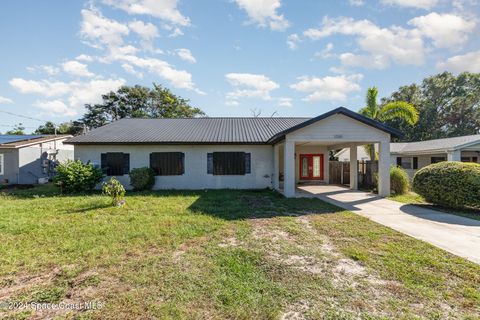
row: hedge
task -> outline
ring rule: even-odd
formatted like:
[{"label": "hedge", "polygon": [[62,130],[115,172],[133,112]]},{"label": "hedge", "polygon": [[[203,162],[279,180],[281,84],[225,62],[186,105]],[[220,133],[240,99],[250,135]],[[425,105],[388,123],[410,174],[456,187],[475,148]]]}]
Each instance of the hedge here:
[{"label": "hedge", "polygon": [[390,178],[391,192],[398,195],[404,194],[408,192],[410,187],[409,177],[406,171],[400,167],[396,166],[392,166],[390,169]]},{"label": "hedge", "polygon": [[480,208],[480,164],[455,162],[439,162],[441,163],[432,164],[421,169],[414,175],[413,187],[414,191],[422,196],[429,202],[446,207],[459,208]]}]

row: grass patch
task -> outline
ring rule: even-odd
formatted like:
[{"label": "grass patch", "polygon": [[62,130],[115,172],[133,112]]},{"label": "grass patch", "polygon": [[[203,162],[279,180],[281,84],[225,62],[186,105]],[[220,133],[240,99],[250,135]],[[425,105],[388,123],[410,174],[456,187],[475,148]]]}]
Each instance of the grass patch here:
[{"label": "grass patch", "polygon": [[414,192],[409,192],[402,195],[393,195],[387,198],[395,201],[407,204],[412,204],[417,205],[431,209],[440,211],[446,213],[457,215],[477,220],[480,220],[480,213],[478,210],[468,209],[459,209],[447,208],[429,203],[421,196]]},{"label": "grass patch", "polygon": [[131,192],[126,195],[127,205],[124,209],[110,207],[109,199],[97,193],[61,196],[49,185],[29,190],[10,190],[0,196],[0,301],[44,302],[48,303],[98,301],[104,306],[97,310],[43,313],[33,310],[10,310],[0,307],[0,318],[56,317],[61,318],[74,316],[79,319],[158,318],[187,319],[198,318],[221,319],[277,319],[281,317],[323,319],[446,318],[474,318],[480,311],[480,267],[427,244],[315,199],[288,199],[268,190],[243,191],[236,190]]}]

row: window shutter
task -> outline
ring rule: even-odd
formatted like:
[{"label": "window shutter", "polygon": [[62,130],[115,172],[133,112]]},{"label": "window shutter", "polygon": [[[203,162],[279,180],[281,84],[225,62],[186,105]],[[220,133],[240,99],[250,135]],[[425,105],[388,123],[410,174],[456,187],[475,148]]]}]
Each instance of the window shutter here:
[{"label": "window shutter", "polygon": [[246,174],[250,174],[251,172],[251,153],[245,153],[245,172]]},{"label": "window shutter", "polygon": [[180,152],[155,152],[150,154],[150,167],[154,170],[156,175],[164,176],[167,175],[180,175],[184,174],[184,153]]},{"label": "window shutter", "polygon": [[207,153],[207,174],[213,174],[214,169],[213,168],[213,153]]},{"label": "window shutter", "polygon": [[128,153],[123,153],[123,174],[128,174],[130,170],[130,158]]},{"label": "window shutter", "polygon": [[418,157],[413,157],[413,168],[414,170],[418,169]]},{"label": "window shutter", "polygon": [[104,174],[107,174],[107,154],[103,153],[101,155],[101,169]]},{"label": "window shutter", "polygon": [[397,166],[401,167],[402,163],[402,158],[401,157],[397,157],[396,160]]}]

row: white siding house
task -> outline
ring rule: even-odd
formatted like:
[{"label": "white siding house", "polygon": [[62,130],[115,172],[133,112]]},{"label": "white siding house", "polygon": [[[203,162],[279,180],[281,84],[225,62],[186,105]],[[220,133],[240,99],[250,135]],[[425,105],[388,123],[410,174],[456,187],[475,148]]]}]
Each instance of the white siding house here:
[{"label": "white siding house", "polygon": [[[338,108],[315,118],[205,118],[183,119],[123,119],[91,131],[87,134],[70,139],[66,142],[75,146],[75,158],[85,162],[91,162],[105,170],[107,177],[114,174],[125,187],[130,188],[128,172],[133,168],[150,167],[157,173],[154,189],[166,189],[273,188],[278,190],[288,197],[294,196],[297,183],[328,183],[329,179],[328,161],[330,150],[346,147],[356,150],[357,146],[367,143],[380,143],[379,194],[385,196],[389,194],[390,182],[388,173],[390,160],[389,147],[391,135],[400,136],[399,132],[380,123],[364,117],[345,108]],[[357,176],[352,174],[351,188],[357,189]]]}]

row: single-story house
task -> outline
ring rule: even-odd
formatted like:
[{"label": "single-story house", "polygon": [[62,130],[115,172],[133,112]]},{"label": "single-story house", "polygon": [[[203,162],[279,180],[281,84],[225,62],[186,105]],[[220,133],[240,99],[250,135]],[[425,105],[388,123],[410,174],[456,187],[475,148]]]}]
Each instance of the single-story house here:
[{"label": "single-story house", "polygon": [[53,175],[54,171],[54,167],[57,162],[73,159],[73,146],[62,143],[73,136],[69,135],[0,135],[0,184],[34,184],[47,182]]},{"label": "single-story house", "polygon": [[[300,182],[329,183],[329,151],[349,146],[355,153],[358,146],[367,143],[380,143],[379,194],[386,197],[390,192],[389,170],[390,160],[390,144],[391,136],[401,136],[400,132],[345,108],[341,107],[314,118],[257,117],[253,118],[230,117],[226,118],[134,119],[122,119],[65,141],[75,146],[74,157],[84,162],[90,162],[102,168],[107,176],[115,176],[128,189],[130,180],[128,174],[131,169],[141,167],[150,167],[157,173],[154,189],[258,188],[275,188],[288,197],[295,196],[295,185]],[[352,175],[350,188],[357,189],[357,175]],[[351,171],[355,173],[357,163],[353,162]]]},{"label": "single-story house", "polygon": [[[390,161],[391,165],[396,165],[400,166],[406,170],[408,174],[412,177],[416,171],[430,164],[442,161],[456,161],[480,163],[480,134],[476,135],[472,135],[449,138],[430,140],[417,142],[395,143],[390,143]],[[347,147],[335,154],[339,161],[350,161],[350,151]],[[370,160],[370,156],[365,151],[363,147],[359,147],[357,151],[357,160]]]}]

